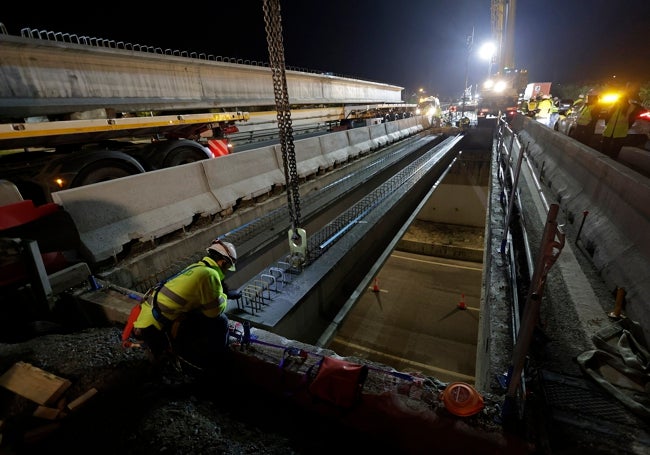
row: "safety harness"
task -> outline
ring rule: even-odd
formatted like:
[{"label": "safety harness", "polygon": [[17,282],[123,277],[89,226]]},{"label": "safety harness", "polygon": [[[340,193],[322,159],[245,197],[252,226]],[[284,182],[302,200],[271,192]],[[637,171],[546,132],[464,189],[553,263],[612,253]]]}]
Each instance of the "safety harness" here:
[{"label": "safety harness", "polygon": [[[142,302],[148,301],[152,307],[152,314],[155,320],[161,324],[163,330],[169,329],[174,330],[173,326],[174,320],[168,318],[163,315],[165,313],[169,314],[175,311],[159,303],[157,297],[168,281],[191,269],[202,266],[210,267],[210,264],[204,260],[200,260],[201,264],[194,264],[159,282],[153,287],[149,289],[142,299],[132,309],[122,334],[122,346],[126,348],[135,347],[140,347],[141,343],[134,343],[130,341],[133,333],[134,325],[140,314]],[[174,301],[177,301],[181,304],[182,298],[176,294],[166,289],[162,293]]]}]

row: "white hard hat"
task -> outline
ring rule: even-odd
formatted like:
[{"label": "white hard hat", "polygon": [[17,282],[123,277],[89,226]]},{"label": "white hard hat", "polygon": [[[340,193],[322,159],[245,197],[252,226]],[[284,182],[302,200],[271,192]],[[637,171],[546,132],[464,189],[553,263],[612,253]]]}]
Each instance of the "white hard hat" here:
[{"label": "white hard hat", "polygon": [[233,244],[228,242],[223,241],[216,239],[206,250],[208,254],[212,253],[216,253],[222,258],[228,261],[231,265],[226,270],[232,271],[236,271],[235,264],[237,259],[237,255],[236,250]]}]

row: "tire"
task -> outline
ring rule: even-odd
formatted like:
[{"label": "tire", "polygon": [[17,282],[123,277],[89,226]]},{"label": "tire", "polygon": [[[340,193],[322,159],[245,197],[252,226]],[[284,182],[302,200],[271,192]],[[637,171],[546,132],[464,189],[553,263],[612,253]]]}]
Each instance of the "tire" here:
[{"label": "tire", "polygon": [[162,168],[166,168],[208,159],[208,156],[202,151],[190,146],[180,146],[170,151],[165,158],[162,164]]},{"label": "tire", "polygon": [[138,173],[119,165],[113,164],[102,165],[94,164],[94,165],[81,171],[74,179],[70,187],[73,188],[111,180],[137,174]]}]

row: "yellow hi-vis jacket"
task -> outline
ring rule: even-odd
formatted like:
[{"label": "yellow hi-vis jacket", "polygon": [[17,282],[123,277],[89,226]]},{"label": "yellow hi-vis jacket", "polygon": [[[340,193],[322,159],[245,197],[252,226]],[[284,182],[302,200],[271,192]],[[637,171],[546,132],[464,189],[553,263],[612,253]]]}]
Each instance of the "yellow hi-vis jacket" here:
[{"label": "yellow hi-vis jacket", "polygon": [[[157,295],[156,300],[162,315],[171,321],[175,320],[182,314],[195,310],[200,311],[207,317],[217,317],[227,308],[227,295],[223,292],[222,280],[226,277],[224,273],[213,259],[207,256],[200,261],[189,266],[178,275],[166,282],[161,288]],[[159,329],[163,329],[161,323],[155,319],[152,312],[153,304],[153,293],[141,304],[141,312],[133,326],[137,328],[145,328],[152,325]]]},{"label": "yellow hi-vis jacket", "polygon": [[588,104],[585,104],[581,109],[578,116],[577,123],[578,125],[585,126],[589,125],[592,120],[592,113],[591,115],[592,106]]},{"label": "yellow hi-vis jacket", "polygon": [[628,113],[630,108],[629,104],[627,102],[623,103],[618,103],[610,117],[602,134],[603,137],[612,138],[623,138],[627,136],[629,127]]},{"label": "yellow hi-vis jacket", "polygon": [[545,98],[540,101],[537,105],[538,112],[536,117],[545,119],[549,118],[553,107],[553,104],[551,100]]}]

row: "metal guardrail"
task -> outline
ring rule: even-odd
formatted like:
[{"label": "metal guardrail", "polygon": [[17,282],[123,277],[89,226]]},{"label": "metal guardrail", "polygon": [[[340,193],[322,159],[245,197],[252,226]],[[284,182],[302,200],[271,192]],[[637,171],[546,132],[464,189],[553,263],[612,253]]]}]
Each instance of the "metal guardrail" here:
[{"label": "metal guardrail", "polygon": [[[501,253],[507,255],[510,271],[511,294],[513,298],[512,307],[512,334],[514,350],[511,365],[508,372],[508,387],[502,415],[503,420],[523,417],[526,398],[526,381],[525,358],[531,342],[533,331],[539,317],[539,306],[541,302],[548,271],[559,255],[564,245],[564,234],[558,226],[556,220],[558,204],[549,205],[541,191],[541,187],[527,159],[526,161],[538,193],[547,214],[544,232],[537,258],[533,258],[523,216],[523,209],[519,192],[519,178],[524,161],[527,155],[527,146],[522,146],[518,141],[516,135],[506,122],[500,121],[497,133],[497,161],[499,165],[499,180],[502,185],[502,200],[507,204]],[[528,282],[521,288],[526,290],[525,302],[520,306],[520,285],[517,278],[523,276],[518,272],[517,252],[510,235],[512,213],[516,204],[519,214],[519,230],[525,254]],[[506,146],[506,137],[510,139]]]}]

